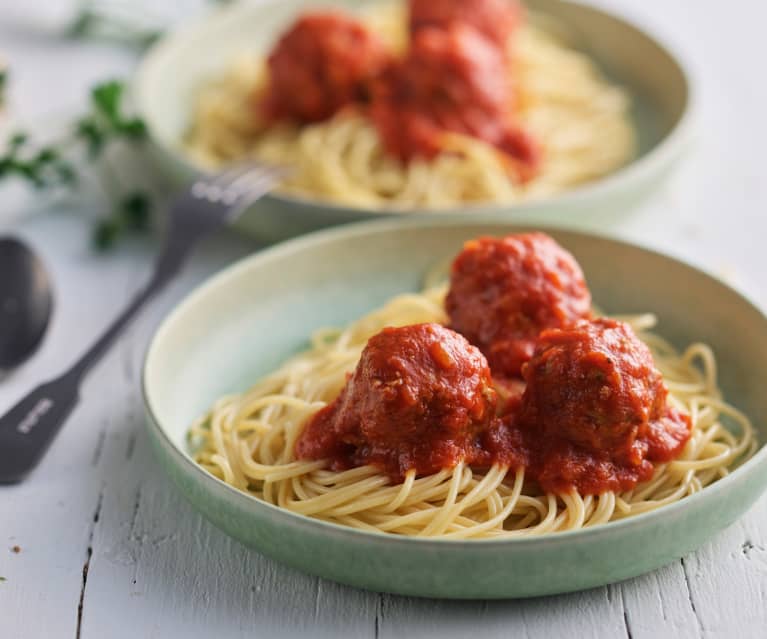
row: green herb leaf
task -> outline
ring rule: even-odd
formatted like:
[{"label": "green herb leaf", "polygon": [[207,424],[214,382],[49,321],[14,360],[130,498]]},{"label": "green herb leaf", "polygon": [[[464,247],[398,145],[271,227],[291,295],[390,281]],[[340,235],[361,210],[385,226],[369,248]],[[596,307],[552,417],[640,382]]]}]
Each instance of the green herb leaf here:
[{"label": "green herb leaf", "polygon": [[127,231],[144,231],[149,228],[150,216],[152,209],[152,202],[148,194],[142,191],[134,191],[122,198],[111,215],[99,221],[94,228],[92,239],[94,247],[98,250],[104,251],[114,246],[118,239]]},{"label": "green herb leaf", "polygon": [[110,12],[105,5],[104,11],[96,11],[86,4],[75,17],[66,30],[68,37],[83,39],[96,39],[126,45],[131,45],[143,50],[159,38],[162,34],[161,30],[146,27],[143,20],[136,20],[116,12]]},{"label": "green herb leaf", "polygon": [[121,100],[124,88],[122,83],[116,80],[111,80],[95,86],[91,91],[91,97],[92,103],[98,112],[102,114],[110,123],[117,123],[120,119]]},{"label": "green herb leaf", "polygon": [[112,135],[118,137],[122,136],[136,140],[144,139],[146,132],[146,124],[139,118],[128,116],[124,113],[123,99],[125,92],[124,84],[116,79],[98,85],[92,89],[91,98],[93,109],[93,113],[90,119],[90,127],[99,128],[104,136]]},{"label": "green herb leaf", "polygon": [[120,123],[119,128],[120,132],[124,133],[128,137],[135,139],[142,139],[146,137],[147,131],[146,125],[143,120],[137,118],[133,118]]},{"label": "green herb leaf", "polygon": [[87,36],[94,24],[94,18],[93,14],[86,10],[83,10],[76,16],[74,21],[68,27],[67,32],[70,37],[79,38]]},{"label": "green herb leaf", "polygon": [[29,138],[27,134],[23,132],[15,132],[10,138],[8,142],[9,150],[12,152],[18,151],[21,148],[27,143]]},{"label": "green herb leaf", "polygon": [[54,169],[61,183],[67,185],[71,185],[77,183],[77,174],[75,168],[68,162],[62,160],[54,163]]},{"label": "green herb leaf", "polygon": [[51,163],[58,159],[59,153],[57,149],[53,147],[45,147],[39,151],[34,159],[35,162],[41,164],[46,164]]},{"label": "green herb leaf", "polygon": [[0,67],[0,106],[2,106],[4,102],[6,89],[8,84],[8,72],[4,67]]},{"label": "green herb leaf", "polygon": [[151,201],[149,197],[146,193],[137,191],[130,194],[123,199],[120,205],[120,211],[124,220],[126,227],[136,230],[146,230],[149,226],[150,215],[152,207]]},{"label": "green herb leaf", "polygon": [[[133,143],[141,142],[148,135],[144,121],[128,112],[124,103],[125,87],[123,82],[113,79],[94,86],[91,91],[89,112],[74,121],[69,137],[55,144],[36,145],[30,134],[23,131],[16,132],[7,141],[4,150],[0,149],[0,179],[12,177],[20,178],[34,188],[39,190],[72,185],[78,181],[78,170],[68,158],[73,146],[83,148],[92,162],[98,160],[111,143],[121,139]],[[152,205],[149,195],[140,191],[134,191],[118,197],[112,214],[98,222],[93,230],[93,242],[95,247],[101,250],[109,249],[126,230],[143,231],[149,228]]]},{"label": "green herb leaf", "polygon": [[121,220],[117,216],[112,216],[98,221],[94,227],[92,235],[92,241],[94,248],[100,251],[105,251],[113,247],[118,237],[122,232]]},{"label": "green herb leaf", "polygon": [[75,126],[75,136],[85,143],[88,153],[91,158],[96,158],[103,149],[105,141],[105,134],[93,118],[88,117],[78,121]]},{"label": "green herb leaf", "polygon": [[75,136],[85,143],[88,153],[91,158],[96,158],[103,149],[105,141],[105,135],[97,123],[92,118],[88,117],[78,121],[75,126]]}]

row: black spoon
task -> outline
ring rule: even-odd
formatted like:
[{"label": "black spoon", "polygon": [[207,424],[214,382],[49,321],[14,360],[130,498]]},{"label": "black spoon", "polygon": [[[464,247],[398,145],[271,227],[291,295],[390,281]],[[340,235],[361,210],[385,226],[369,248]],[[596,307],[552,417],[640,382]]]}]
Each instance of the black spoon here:
[{"label": "black spoon", "polygon": [[0,237],[0,372],[9,370],[19,365],[29,358],[38,348],[48,326],[53,306],[53,300],[51,283],[43,264],[30,248],[17,239],[10,237]]}]

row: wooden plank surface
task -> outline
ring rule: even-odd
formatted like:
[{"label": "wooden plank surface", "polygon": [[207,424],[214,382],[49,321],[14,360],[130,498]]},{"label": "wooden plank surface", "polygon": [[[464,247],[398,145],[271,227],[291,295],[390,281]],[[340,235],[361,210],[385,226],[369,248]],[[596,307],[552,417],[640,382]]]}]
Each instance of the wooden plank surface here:
[{"label": "wooden plank surface", "polygon": [[[242,547],[202,519],[176,494],[152,459],[143,429],[137,374],[147,340],[161,318],[191,287],[219,268],[258,247],[248,241],[228,234],[204,246],[183,276],[148,311],[103,362],[83,389],[83,401],[35,474],[21,486],[0,487],[0,597],[0,637],[292,637],[499,637],[692,638],[709,637],[764,638],[767,634],[767,499],[763,498],[741,521],[682,561],[631,581],[580,593],[522,601],[462,602],[423,600],[364,592],[294,572]],[[700,84],[699,140],[676,176],[619,229],[618,234],[670,251],[725,275],[767,307],[763,242],[767,231],[767,190],[762,147],[767,138],[767,84],[760,80],[767,49],[762,31],[767,18],[765,2],[618,0],[608,3],[660,28],[690,60]],[[22,234],[43,253],[57,283],[56,319],[42,350],[29,364],[0,383],[0,407],[7,405],[34,383],[64,367],[109,319],[140,283],[153,253],[151,244],[136,242],[102,258],[87,250],[87,221],[68,209],[45,211],[43,205],[13,189],[0,191],[0,230]],[[127,69],[131,59],[100,46],[80,48],[31,31],[34,20],[23,12],[21,0],[0,0],[0,15],[15,17],[0,23],[0,44],[20,74],[18,100],[32,112],[45,113],[45,101],[64,107],[78,103],[91,80]],[[59,4],[51,1],[39,5],[54,14]]]}]

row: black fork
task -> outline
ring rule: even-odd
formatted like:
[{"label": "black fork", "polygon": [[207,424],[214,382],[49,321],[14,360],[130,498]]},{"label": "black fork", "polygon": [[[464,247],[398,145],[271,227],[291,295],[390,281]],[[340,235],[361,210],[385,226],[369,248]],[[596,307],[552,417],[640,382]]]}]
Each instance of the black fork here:
[{"label": "black fork", "polygon": [[21,481],[38,463],[56,434],[78,401],[80,384],[91,369],[101,358],[122,331],[149,299],[161,290],[179,271],[194,247],[198,242],[237,217],[249,206],[272,188],[286,172],[282,168],[247,164],[230,169],[218,174],[199,178],[171,206],[168,226],[163,246],[149,281],[128,306],[84,354],[63,374],[35,388],[12,407],[0,420],[0,483],[13,483]]}]

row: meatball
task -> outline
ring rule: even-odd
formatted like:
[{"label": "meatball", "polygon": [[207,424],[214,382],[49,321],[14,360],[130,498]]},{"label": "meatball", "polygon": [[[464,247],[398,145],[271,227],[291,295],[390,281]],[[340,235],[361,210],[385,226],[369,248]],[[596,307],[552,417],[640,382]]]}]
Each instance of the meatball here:
[{"label": "meatball", "polygon": [[579,322],[571,328],[546,330],[539,336],[532,359],[522,369],[526,387],[523,399],[524,421],[535,423],[544,436],[554,435],[590,450],[611,452],[619,461],[635,464],[644,457],[636,438],[646,434],[649,422],[661,415],[667,392],[647,346],[639,340],[627,324],[608,319]]},{"label": "meatball", "polygon": [[469,463],[480,453],[479,437],[495,420],[496,397],[486,360],[479,351],[458,334],[438,324],[420,324],[397,328],[387,328],[370,339],[353,374],[336,400],[313,416],[306,424],[296,443],[295,450],[297,458],[312,459],[329,458],[334,469],[370,464],[377,465],[395,480],[401,480],[408,470],[413,469],[420,475],[455,466],[461,459]]},{"label": "meatball", "polygon": [[556,489],[575,484],[582,493],[631,488],[639,479],[648,479],[652,472],[651,460],[666,460],[677,455],[690,435],[690,418],[666,406],[667,390],[647,346],[641,342],[627,324],[609,319],[582,320],[570,328],[545,330],[539,336],[532,359],[522,368],[526,386],[518,413],[518,423],[528,434],[531,447],[539,451],[539,464],[532,474],[546,487]]},{"label": "meatball", "polygon": [[484,237],[467,242],[453,263],[446,305],[451,327],[463,335],[484,353],[495,377],[519,377],[522,365],[532,356],[536,338],[542,329],[563,327],[590,316],[591,297],[580,268],[574,258],[547,235],[540,233],[529,233],[496,238]]},{"label": "meatball", "polygon": [[305,14],[280,39],[268,57],[269,83],[263,106],[268,117],[292,119],[301,122],[316,122],[329,118],[345,105],[368,99],[370,80],[389,62],[389,54],[381,41],[361,23],[336,12]]},{"label": "meatball", "polygon": [[387,152],[405,161],[417,156],[432,158],[444,148],[441,137],[444,132],[459,133],[480,139],[496,147],[513,160],[509,165],[516,170],[517,163],[530,170],[519,172],[531,176],[540,159],[539,149],[535,141],[512,122],[512,94],[504,59],[499,50],[473,28],[453,22],[445,29],[426,27],[417,31],[405,58],[390,66],[375,84],[371,114]]},{"label": "meatball", "polygon": [[472,26],[497,46],[505,49],[511,36],[522,20],[522,10],[520,4],[515,0],[409,0],[410,26],[413,33],[424,26],[434,26],[443,28],[453,22],[458,22]]}]

